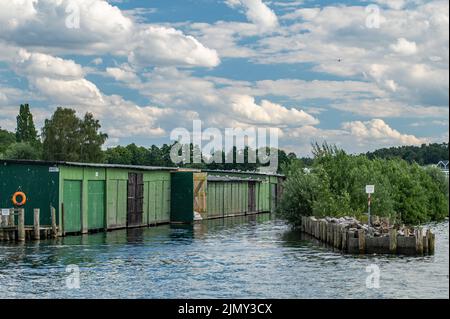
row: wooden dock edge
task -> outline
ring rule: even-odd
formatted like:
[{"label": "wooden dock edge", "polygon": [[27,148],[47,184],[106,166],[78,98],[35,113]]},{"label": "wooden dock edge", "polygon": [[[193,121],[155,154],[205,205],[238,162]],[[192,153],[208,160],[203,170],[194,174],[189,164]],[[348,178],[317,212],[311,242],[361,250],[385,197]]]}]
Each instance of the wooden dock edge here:
[{"label": "wooden dock edge", "polygon": [[305,233],[330,246],[345,253],[354,254],[387,254],[410,255],[433,255],[435,251],[435,235],[428,228],[424,234],[422,227],[416,227],[412,233],[407,231],[404,235],[399,235],[396,229],[390,229],[387,235],[376,237],[371,235],[364,229],[351,230],[346,228],[340,224],[330,222],[310,216],[302,216],[301,221],[300,230]]}]

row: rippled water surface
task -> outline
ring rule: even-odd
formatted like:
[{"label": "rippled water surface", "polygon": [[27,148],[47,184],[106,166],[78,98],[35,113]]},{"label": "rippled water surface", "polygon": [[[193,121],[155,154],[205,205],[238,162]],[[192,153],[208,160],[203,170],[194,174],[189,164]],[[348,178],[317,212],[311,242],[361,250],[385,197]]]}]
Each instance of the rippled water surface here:
[{"label": "rippled water surface", "polygon": [[[291,231],[284,222],[272,219],[270,215],[254,216],[207,221],[191,226],[161,226],[153,228],[119,231],[30,243],[22,245],[0,243],[0,298],[248,298],[449,298],[449,251],[448,222],[432,225],[436,235],[436,255],[424,257],[375,256],[362,257],[343,255]],[[377,264],[381,270],[380,289],[366,289],[366,267],[371,264]],[[77,265],[80,270],[80,289],[66,289],[67,265]]]}]

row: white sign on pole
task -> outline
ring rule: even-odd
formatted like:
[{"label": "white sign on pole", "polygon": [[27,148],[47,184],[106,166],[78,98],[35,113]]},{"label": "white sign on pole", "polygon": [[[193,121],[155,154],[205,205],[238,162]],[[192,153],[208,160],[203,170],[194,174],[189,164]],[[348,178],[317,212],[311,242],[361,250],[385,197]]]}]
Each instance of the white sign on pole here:
[{"label": "white sign on pole", "polygon": [[366,185],[366,193],[369,194],[373,194],[374,192],[375,186],[373,185]]},{"label": "white sign on pole", "polygon": [[9,216],[10,214],[10,209],[1,209],[1,215],[4,216]]}]

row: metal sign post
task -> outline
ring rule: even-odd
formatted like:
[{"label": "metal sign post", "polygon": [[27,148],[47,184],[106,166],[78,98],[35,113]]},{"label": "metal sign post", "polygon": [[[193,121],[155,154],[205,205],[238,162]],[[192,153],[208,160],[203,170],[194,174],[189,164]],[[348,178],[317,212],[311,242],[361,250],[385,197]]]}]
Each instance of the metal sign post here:
[{"label": "metal sign post", "polygon": [[375,186],[373,185],[366,185],[366,192],[368,195],[368,229],[370,234],[371,220],[371,194],[374,193]]}]

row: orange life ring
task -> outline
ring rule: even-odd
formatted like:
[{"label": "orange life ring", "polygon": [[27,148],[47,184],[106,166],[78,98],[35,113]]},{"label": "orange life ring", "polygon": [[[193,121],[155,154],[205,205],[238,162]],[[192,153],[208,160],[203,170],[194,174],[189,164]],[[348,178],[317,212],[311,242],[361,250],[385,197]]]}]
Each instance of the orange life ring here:
[{"label": "orange life ring", "polygon": [[[25,205],[27,200],[26,196],[24,192],[17,192],[13,194],[12,201],[15,206],[21,206]],[[21,202],[19,202],[17,201],[17,197],[21,197],[22,198]]]}]

